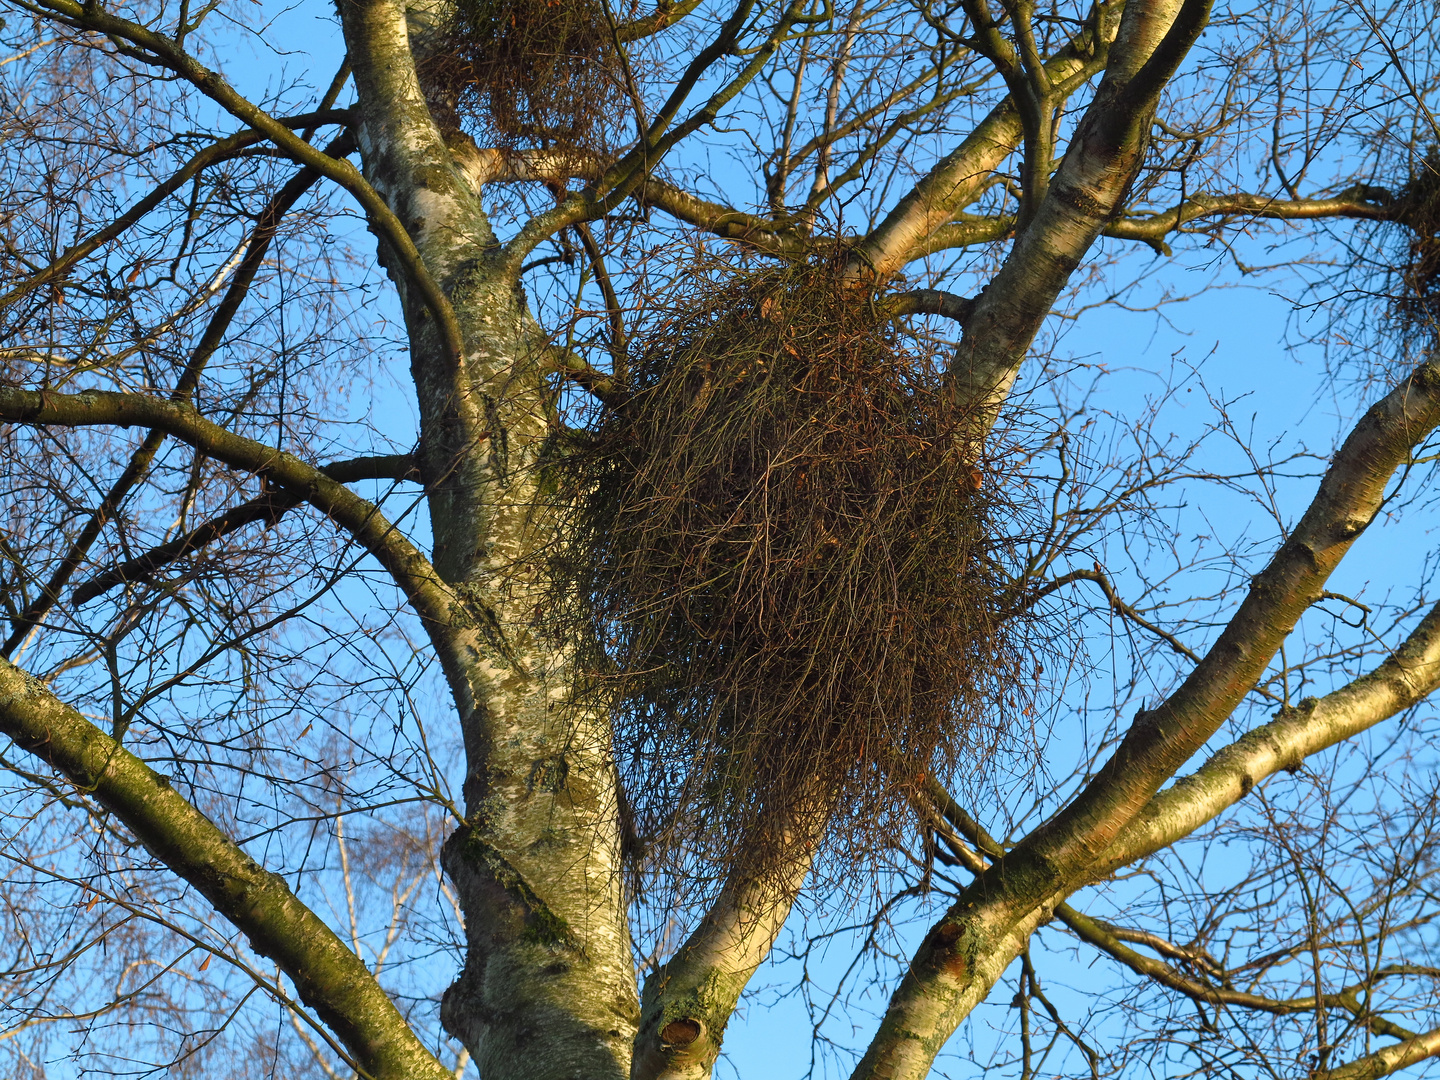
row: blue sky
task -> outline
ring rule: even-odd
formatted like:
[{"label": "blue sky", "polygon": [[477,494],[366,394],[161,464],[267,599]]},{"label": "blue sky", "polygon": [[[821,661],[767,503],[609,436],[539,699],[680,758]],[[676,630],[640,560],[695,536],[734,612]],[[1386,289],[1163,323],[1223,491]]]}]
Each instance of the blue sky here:
[{"label": "blue sky", "polygon": [[[1296,342],[1298,278],[1284,272],[1242,279],[1233,261],[1216,254],[1181,253],[1172,259],[1153,259],[1148,250],[1127,260],[1125,269],[1145,278],[1139,296],[1166,286],[1184,289],[1210,281],[1219,286],[1162,313],[1099,308],[1067,327],[1054,347],[1057,358],[1108,371],[1091,405],[1103,427],[1110,417],[1134,417],[1173,379],[1183,384],[1158,414],[1155,424],[1183,439],[1201,436],[1217,423],[1216,401],[1227,401],[1230,418],[1254,447],[1267,448],[1277,457],[1304,447],[1324,457],[1377,390],[1332,383],[1321,348]],[[320,89],[338,65],[342,51],[333,18],[318,4],[289,8],[257,3],[254,10],[268,18],[268,37],[294,51],[282,55],[259,47],[239,32],[217,60],[241,91],[260,99],[272,88],[298,76]],[[800,1076],[811,1066],[810,1017],[798,998],[763,994],[748,1002],[727,1033],[726,1056],[735,1073],[749,1080]],[[1331,584],[1336,591],[1371,598],[1416,580],[1432,543],[1425,515],[1402,524],[1378,526],[1364,537]],[[1186,512],[1208,519],[1205,528],[1249,533],[1260,548],[1278,532],[1257,506],[1232,493],[1206,492]],[[414,416],[407,401],[382,397],[370,403],[375,420],[403,446],[413,437]],[[1314,479],[1304,477],[1278,483],[1275,499],[1282,518],[1293,521],[1314,491]],[[1244,467],[1237,447],[1222,437],[1208,440],[1197,462],[1220,473]],[[821,979],[834,978],[849,960],[846,941],[837,941],[817,968]],[[985,1042],[984,1031],[1004,1002],[979,1011],[971,1022],[977,1042]],[[1074,751],[1074,744],[1059,736],[1045,750],[1056,759]],[[1062,967],[1062,976],[1083,987],[1086,969]],[[759,981],[791,978],[791,972],[762,972]],[[370,241],[357,228],[358,246],[368,252]],[[1121,566],[1116,571],[1122,586],[1129,580]],[[1251,259],[1264,261],[1258,243]]]}]

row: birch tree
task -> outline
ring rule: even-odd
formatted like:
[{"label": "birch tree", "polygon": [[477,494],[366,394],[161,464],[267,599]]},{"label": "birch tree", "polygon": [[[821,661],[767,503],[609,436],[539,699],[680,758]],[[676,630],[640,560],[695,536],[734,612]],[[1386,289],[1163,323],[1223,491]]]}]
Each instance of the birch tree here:
[{"label": "birch tree", "polygon": [[[6,516],[0,524],[6,958],[3,1041],[14,1071],[274,1075],[674,1080],[711,1076],[742,997],[788,927],[803,936],[817,905],[856,913],[881,1008],[871,1022],[844,990],[820,1011],[851,1008],[863,1043],[816,1060],[860,1080],[966,1071],[939,1056],[986,1000],[1013,999],[1016,1024],[976,1061],[1020,1075],[1114,1071],[1160,1045],[1177,1074],[1384,1077],[1440,1054],[1433,778],[1426,699],[1440,682],[1440,617],[1421,580],[1398,583],[1390,606],[1337,595],[1330,579],[1359,537],[1403,515],[1423,517],[1440,388],[1433,333],[1440,266],[1433,13],[1420,3],[1213,6],[1213,0],[659,3],[349,0],[279,14],[256,4],[6,0],[0,313]],[[992,620],[1034,618],[1030,638],[1119,665],[1085,700],[1100,724],[1081,739],[1065,728],[1085,678],[1018,663],[987,675],[1000,748],[926,774],[902,778],[894,829],[859,855],[832,847],[842,792],[811,776],[778,820],[709,821],[766,856],[706,861],[699,846],[657,861],[613,702],[577,691],[597,644],[551,620],[575,487],[556,481],[576,434],[623,410],[675,297],[703,273],[821,272],[849,303],[935,361],[936,392],[962,413],[975,482],[1034,526],[1011,541]],[[1276,506],[1273,542],[1232,551],[1218,592],[1143,557],[1171,543],[1161,490],[1195,502],[1284,482],[1287,465],[1255,457],[1245,478],[1198,468],[1131,415],[1131,456],[1086,449],[1085,411],[1054,344],[1059,327],[1194,259],[1239,266],[1266,243],[1308,274],[1311,323],[1325,327],[1347,433],[1299,468],[1303,511]],[[1070,950],[1096,973],[1094,1014],[1058,1009],[1042,950]],[[1212,888],[1176,846],[1235,840],[1248,855],[1244,880]],[[1107,362],[1140,364],[1137,342],[1113,341]],[[1180,276],[1144,303],[1179,302]]]}]

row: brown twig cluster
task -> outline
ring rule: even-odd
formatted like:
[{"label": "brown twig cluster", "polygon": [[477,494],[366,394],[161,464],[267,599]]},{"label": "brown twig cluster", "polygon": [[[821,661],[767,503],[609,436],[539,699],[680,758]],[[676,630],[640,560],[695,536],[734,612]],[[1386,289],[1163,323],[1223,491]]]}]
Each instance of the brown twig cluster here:
[{"label": "brown twig cluster", "polygon": [[697,276],[643,338],[624,404],[607,412],[569,463],[581,510],[562,569],[595,646],[586,689],[606,696],[615,713],[617,756],[637,828],[654,870],[698,855],[724,867],[768,858],[794,823],[828,819],[826,852],[848,862],[898,839],[913,794],[932,772],[948,775],[962,756],[983,754],[993,738],[1001,686],[1012,686],[1016,635],[1004,616],[1006,580],[991,557],[998,485],[989,482],[965,413],[952,405],[933,362],[886,319],[883,300],[824,265]]},{"label": "brown twig cluster", "polygon": [[486,139],[502,147],[604,148],[609,130],[628,114],[629,98],[613,30],[601,0],[546,0],[540,4],[516,0],[458,0],[448,30],[446,47],[427,66],[427,82],[449,101],[457,116],[475,122]]},{"label": "brown twig cluster", "polygon": [[1408,227],[1410,233],[1407,250],[1399,265],[1400,291],[1395,303],[1396,312],[1402,324],[1411,332],[1419,331],[1433,341],[1440,324],[1440,148],[1432,147],[1414,167],[1410,180],[1399,195],[1400,207],[1399,219]]}]

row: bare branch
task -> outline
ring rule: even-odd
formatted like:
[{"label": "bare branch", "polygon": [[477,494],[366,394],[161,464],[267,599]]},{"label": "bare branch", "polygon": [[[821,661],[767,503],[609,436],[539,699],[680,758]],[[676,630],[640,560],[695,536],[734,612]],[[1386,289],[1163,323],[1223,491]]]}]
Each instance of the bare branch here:
[{"label": "bare branch", "polygon": [[1000,271],[983,293],[955,355],[952,371],[958,398],[984,408],[989,417],[1007,395],[1032,341],[1055,301],[1106,225],[1119,213],[1144,160],[1160,87],[1209,17],[1209,0],[1130,0],[1122,16],[1115,43],[1108,52],[1105,73],[1035,214],[1017,238]]},{"label": "bare branch", "polygon": [[1128,214],[1106,226],[1102,235],[1154,244],[1162,241],[1165,236],[1191,222],[1211,218],[1243,217],[1291,221],[1330,218],[1345,218],[1369,220],[1390,220],[1393,216],[1389,193],[1377,188],[1365,186],[1332,198],[1289,200],[1244,193],[1215,196],[1202,194],[1191,197],[1178,207],[1150,214]]},{"label": "bare branch", "polygon": [[1430,360],[1367,412],[1333,459],[1310,506],[1268,566],[1253,580],[1248,597],[1182,685],[1156,708],[1140,714],[1113,757],[1069,808],[1026,840],[1027,858],[1066,868],[1097,860],[1122,826],[1139,813],[1161,783],[1211,736],[1260,676],[1298,619],[1322,595],[1327,577],[1378,513],[1394,471],[1409,460],[1412,450],[1440,421],[1440,363]]},{"label": "bare branch", "polygon": [[1302,701],[1298,707],[1282,709],[1276,718],[1215,753],[1199,770],[1154,796],[1096,863],[1094,877],[1101,878],[1186,836],[1250,793],[1255,786],[1281,770],[1295,770],[1304,759],[1352,737],[1422,701],[1440,685],[1440,607],[1433,607],[1401,646],[1377,668],[1325,696]]},{"label": "bare branch", "polygon": [[[269,491],[224,512],[185,534],[150,550],[78,586],[73,595],[73,603],[82,605],[121,584],[148,581],[164,567],[254,522],[262,521],[271,527],[288,511],[304,502],[302,495],[287,491]],[[321,471],[338,482],[350,483],[365,479],[420,480],[412,455],[388,455],[355,459],[322,466]]]},{"label": "bare branch", "polygon": [[464,354],[463,338],[450,301],[431,274],[407,231],[385,200],[347,160],[334,158],[304,141],[289,128],[235,91],[221,75],[208,69],[172,40],[139,24],[107,13],[97,4],[84,4],[69,0],[38,0],[39,5],[70,25],[134,44],[186,79],[231,114],[274,143],[296,161],[337,184],[354,197],[377,232],[381,234],[441,328],[443,338],[455,364]]},{"label": "bare branch", "polygon": [[1315,1080],[1375,1080],[1432,1057],[1440,1056],[1440,1029],[1436,1029],[1364,1056],[1336,1069],[1325,1070],[1314,1074]]},{"label": "bare branch", "polygon": [[201,892],[220,913],[245,933],[255,951],[276,961],[294,982],[302,999],[333,1029],[370,1075],[393,1079],[450,1076],[426,1049],[358,957],[276,875],[266,871],[175,790],[172,784],[7,660],[0,660],[0,730],[85,790],[114,813],[158,859]]},{"label": "bare branch", "polygon": [[1335,456],[1310,507],[1265,570],[1254,579],[1249,596],[1181,687],[1156,709],[1141,713],[1113,756],[1078,797],[979,876],[928,935],[891,1001],[878,1035],[854,1075],[858,1077],[921,1076],[961,1018],[982,998],[1038,922],[1092,874],[1118,833],[1141,812],[1162,783],[1211,736],[1261,674],[1299,617],[1322,594],[1326,578],[1378,512],[1394,471],[1410,459],[1413,448],[1440,422],[1440,364],[1429,360],[1366,414]]},{"label": "bare branch", "polygon": [[[885,278],[926,252],[950,245],[932,246],[931,235],[949,222],[993,183],[994,172],[1022,141],[1024,126],[1013,98],[1007,97],[987,114],[964,140],[944,158],[901,200],[857,250],[857,258]],[[1092,23],[1045,64],[1046,75],[1054,86],[1073,89],[1104,66],[1118,28],[1121,3],[1096,3]]]},{"label": "bare branch", "polygon": [[[186,401],[193,395],[210,360],[219,349],[268,254],[273,241],[285,216],[320,177],[308,167],[300,169],[264,206],[248,239],[227,291],[208,322],[170,396],[172,401]],[[77,536],[36,599],[12,620],[11,632],[0,647],[0,653],[8,657],[36,624],[40,623],[56,603],[103,528],[133,489],[147,474],[163,442],[165,433],[151,430],[132,454],[129,462]],[[346,153],[353,144],[348,134],[343,134],[326,148],[326,153]]]},{"label": "bare branch", "polygon": [[587,191],[570,196],[553,210],[532,218],[506,246],[507,261],[517,271],[525,257],[547,237],[576,222],[603,217],[642,186],[670,150],[689,135],[715,122],[726,105],[759,76],[793,25],[809,19],[803,14],[804,0],[789,0],[762,43],[747,52],[747,60],[740,70],[714,90],[704,104],[677,122],[686,100],[712,66],[734,50],[753,9],[753,0],[741,0],[710,43],[697,52],[658,111],[644,137]]},{"label": "bare branch", "polygon": [[1281,1015],[1314,1011],[1317,1007],[1342,1011],[1354,1016],[1374,1034],[1404,1039],[1413,1038],[1413,1033],[1369,1011],[1361,1002],[1361,994],[1370,988],[1367,984],[1349,987],[1342,991],[1324,995],[1319,1001],[1313,996],[1282,1000],[1213,985],[1182,974],[1169,965],[1127,947],[1112,930],[1104,924],[1083,914],[1066,903],[1055,907],[1055,916],[1080,937],[1135,972],[1197,1001]]},{"label": "bare branch", "polygon": [[671,959],[648,975],[642,994],[640,1027],[636,1037],[631,1080],[681,1080],[708,1075],[720,1051],[724,1029],[744,988],[772,948],[809,872],[817,831],[823,831],[824,815],[782,830],[783,848],[777,848],[767,872],[734,872],[698,926]]},{"label": "bare branch", "polygon": [[615,27],[615,36],[621,43],[628,43],[651,36],[675,25],[698,8],[702,0],[660,0],[653,13],[640,16]]},{"label": "bare branch", "polygon": [[372,504],[353,493],[323,471],[286,452],[241,436],[209,421],[189,404],[134,395],[96,391],[70,395],[0,387],[0,419],[37,425],[149,427],[167,433],[228,464],[262,475],[279,487],[295,490],[349,533],[387,569],[421,617],[437,627],[446,625],[454,598],[450,589],[438,578],[428,561]]},{"label": "bare branch", "polygon": [[571,179],[596,180],[613,164],[598,154],[577,150],[549,150],[481,148],[461,132],[463,137],[450,139],[448,144],[456,164],[470,185],[477,190],[489,183],[563,183]]}]

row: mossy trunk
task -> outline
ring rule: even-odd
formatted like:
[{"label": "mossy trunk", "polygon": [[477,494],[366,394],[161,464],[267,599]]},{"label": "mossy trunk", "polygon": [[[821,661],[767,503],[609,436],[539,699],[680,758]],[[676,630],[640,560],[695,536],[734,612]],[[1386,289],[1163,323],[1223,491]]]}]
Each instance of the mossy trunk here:
[{"label": "mossy trunk", "polygon": [[542,633],[547,586],[544,552],[549,526],[537,463],[554,429],[554,403],[546,372],[546,345],[527,309],[524,296],[498,261],[498,249],[477,195],[457,172],[418,81],[405,6],[385,0],[361,0],[340,8],[359,98],[359,141],[366,177],[385,196],[454,309],[464,346],[459,359],[447,345],[438,320],[383,242],[380,253],[399,289],[409,330],[412,369],[420,412],[420,464],[430,508],[435,570],[457,594],[447,617],[426,622],[450,683],[465,741],[465,824],[444,844],[443,863],[465,915],[467,953],[463,969],[443,1000],[442,1021],[469,1048],[485,1080],[601,1080],[626,1076],[639,1011],[620,863],[615,779],[606,719],[570,705],[574,650]]},{"label": "mossy trunk", "polygon": [[[468,417],[437,384],[422,393],[422,469],[429,483],[437,569],[461,592],[451,629],[473,641],[464,689],[474,704],[462,719],[468,761],[464,793],[467,821],[445,844],[443,862],[465,912],[468,953],[464,969],[444,999],[444,1025],[470,1048],[485,1078],[618,1077],[626,1075],[638,1010],[620,865],[616,791],[606,718],[571,704],[573,650],[543,633],[549,516],[537,460],[550,433],[550,396],[541,365],[542,345],[528,330],[522,299],[509,284],[476,268],[453,293],[469,347],[467,380],[475,397]],[[417,386],[432,382],[428,365],[416,363]]]}]

